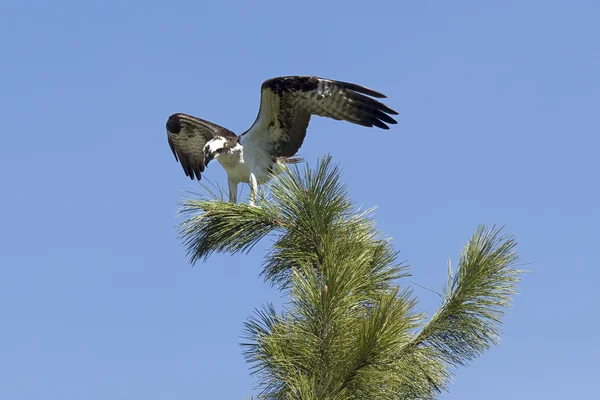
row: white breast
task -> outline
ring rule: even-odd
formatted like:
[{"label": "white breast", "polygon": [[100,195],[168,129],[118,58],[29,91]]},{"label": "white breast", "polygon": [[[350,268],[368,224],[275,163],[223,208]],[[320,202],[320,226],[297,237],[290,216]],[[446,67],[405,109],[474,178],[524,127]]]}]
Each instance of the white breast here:
[{"label": "white breast", "polygon": [[247,165],[245,162],[244,152],[242,146],[239,144],[229,152],[218,155],[216,158],[226,171],[229,179],[236,183],[242,182],[247,183],[249,182],[249,170]]},{"label": "white breast", "polygon": [[273,164],[271,153],[271,144],[269,141],[270,136],[268,134],[265,130],[263,124],[257,123],[252,127],[250,132],[241,137],[244,151],[244,160],[248,167],[256,176],[260,184],[268,181],[270,177],[269,175]]}]

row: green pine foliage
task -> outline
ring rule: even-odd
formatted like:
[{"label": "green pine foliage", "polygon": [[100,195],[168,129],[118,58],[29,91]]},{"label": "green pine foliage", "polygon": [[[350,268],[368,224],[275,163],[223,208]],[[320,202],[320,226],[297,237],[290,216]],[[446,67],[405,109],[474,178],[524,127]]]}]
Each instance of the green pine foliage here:
[{"label": "green pine foliage", "polygon": [[439,310],[429,319],[415,311],[417,301],[410,290],[401,285],[407,273],[406,267],[397,261],[397,253],[389,239],[376,229],[371,210],[359,211],[351,200],[340,178],[340,170],[328,157],[321,160],[315,169],[294,167],[290,172],[274,177],[268,194],[261,192],[256,207],[225,202],[217,195],[184,203],[183,212],[187,218],[180,227],[180,235],[188,250],[191,261],[206,260],[213,252],[226,253],[247,252],[265,236],[271,235],[276,241],[264,261],[263,275],[268,282],[286,293],[289,301],[279,313],[270,304],[258,310],[245,324],[243,348],[260,388],[259,399],[313,399],[317,400],[368,399],[432,399],[446,389],[455,368],[466,364],[498,341],[501,321],[519,281],[520,271],[515,268],[517,257],[514,238],[501,234],[501,229],[480,227],[462,250],[456,272],[449,269],[448,283]]}]

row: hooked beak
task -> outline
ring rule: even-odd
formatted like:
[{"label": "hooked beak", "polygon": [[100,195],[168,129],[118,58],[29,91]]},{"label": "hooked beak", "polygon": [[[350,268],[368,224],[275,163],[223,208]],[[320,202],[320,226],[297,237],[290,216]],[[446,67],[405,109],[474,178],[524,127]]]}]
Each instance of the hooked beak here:
[{"label": "hooked beak", "polygon": [[204,156],[204,163],[206,167],[208,166],[209,162],[213,160],[214,158],[214,157],[210,152],[206,152]]}]

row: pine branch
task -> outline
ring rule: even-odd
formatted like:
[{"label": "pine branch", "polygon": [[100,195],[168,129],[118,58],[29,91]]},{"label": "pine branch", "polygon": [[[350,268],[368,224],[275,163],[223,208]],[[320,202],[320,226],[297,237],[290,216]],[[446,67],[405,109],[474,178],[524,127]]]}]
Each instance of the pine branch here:
[{"label": "pine branch", "polygon": [[256,399],[431,399],[445,389],[454,367],[465,364],[499,341],[499,326],[515,292],[521,271],[514,268],[517,257],[514,238],[501,235],[501,229],[480,227],[462,251],[457,272],[450,272],[441,307],[419,333],[413,333],[425,318],[413,311],[416,301],[410,292],[398,288],[397,279],[406,276],[406,267],[396,262],[397,254],[390,241],[376,229],[371,210],[357,211],[340,179],[340,171],[327,156],[315,169],[293,167],[288,172],[273,178],[269,195],[260,195],[255,207],[224,202],[221,195],[183,203],[182,213],[189,218],[180,225],[180,233],[193,263],[216,252],[247,252],[265,236],[275,232],[275,244],[266,257],[263,275],[268,282],[288,291],[289,301],[281,315],[270,305],[258,311],[245,324],[244,353],[262,391]]},{"label": "pine branch", "polygon": [[493,227],[488,231],[481,225],[462,251],[457,273],[449,272],[449,282],[442,305],[429,322],[405,349],[404,353],[418,347],[429,346],[436,350],[442,359],[452,365],[465,365],[493,345],[499,344],[499,326],[506,309],[510,307],[512,297],[515,293],[521,271],[514,268],[518,256],[515,250],[516,242],[511,236],[501,236],[501,230]]},{"label": "pine branch", "polygon": [[235,204],[222,201],[206,200],[184,201],[181,214],[192,215],[179,226],[179,238],[183,240],[192,264],[202,259],[206,260],[213,252],[228,252],[234,254],[240,252],[247,252],[261,239],[274,230],[284,227],[284,222],[278,219],[278,214],[268,207],[253,207],[246,204]]}]

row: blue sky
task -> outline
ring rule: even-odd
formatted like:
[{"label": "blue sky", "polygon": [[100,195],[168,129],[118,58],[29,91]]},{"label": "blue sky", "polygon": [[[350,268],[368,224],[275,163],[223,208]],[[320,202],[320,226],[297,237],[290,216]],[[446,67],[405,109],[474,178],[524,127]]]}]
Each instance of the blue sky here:
[{"label": "blue sky", "polygon": [[[247,256],[216,256],[192,269],[176,236],[178,201],[198,185],[188,180],[168,149],[164,125],[171,112],[186,112],[219,123],[239,133],[255,121],[261,81],[279,75],[310,74],[362,84],[388,94],[387,104],[399,111],[399,123],[388,132],[315,118],[300,153],[312,164],[327,151],[341,164],[352,195],[361,206],[377,206],[378,226],[393,237],[417,284],[439,290],[444,282],[448,258],[456,262],[462,246],[480,223],[501,224],[518,239],[521,258],[535,273],[526,276],[503,328],[503,344],[459,371],[445,399],[594,398],[600,350],[597,340],[599,206],[600,4],[592,1],[442,1],[164,2],[5,2],[0,8],[0,107],[4,131],[0,153],[0,176],[3,188],[0,198],[0,399],[241,399],[253,393],[253,382],[238,345],[243,322],[261,303],[282,301],[258,276],[267,240]],[[422,310],[432,312],[439,302],[435,294],[415,286]],[[224,185],[225,173],[215,165],[206,176]]]}]

